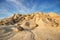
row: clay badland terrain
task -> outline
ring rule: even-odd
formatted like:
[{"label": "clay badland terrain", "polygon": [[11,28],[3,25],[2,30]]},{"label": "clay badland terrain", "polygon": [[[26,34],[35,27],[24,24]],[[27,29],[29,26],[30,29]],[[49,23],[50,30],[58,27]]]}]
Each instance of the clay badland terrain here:
[{"label": "clay badland terrain", "polygon": [[[22,14],[14,14],[8,17],[1,20],[0,19],[0,23],[1,29],[0,27],[1,30],[0,35],[1,33],[0,38],[0,40],[60,40],[60,15],[57,14],[53,12],[48,13],[36,12],[35,13],[29,14],[24,14],[26,15]],[[3,28],[3,26],[4,26],[4,27]],[[11,37],[11,35],[12,35],[12,36]]]}]

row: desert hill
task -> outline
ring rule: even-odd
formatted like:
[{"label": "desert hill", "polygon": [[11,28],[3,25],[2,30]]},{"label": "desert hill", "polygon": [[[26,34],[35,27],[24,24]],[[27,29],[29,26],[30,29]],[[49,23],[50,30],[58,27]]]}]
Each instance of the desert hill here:
[{"label": "desert hill", "polygon": [[[14,14],[8,17],[10,17],[0,20],[0,25],[8,26],[9,27],[9,26],[15,25],[16,26],[16,28],[12,30],[17,30],[16,28],[18,27],[19,30],[19,27],[20,27],[21,30],[23,29],[24,30],[17,33],[16,35],[8,40],[60,40],[59,36],[60,37],[60,15],[57,14],[53,12],[47,13],[47,14],[41,12],[36,12],[31,14],[25,14],[24,16],[23,14]],[[21,28],[23,28],[21,29]],[[19,27],[18,26],[19,26]],[[19,36],[19,37],[18,37]]]},{"label": "desert hill", "polygon": [[30,26],[34,25],[35,27],[36,23],[38,26],[37,22],[39,22],[39,20],[42,20],[43,22],[48,24],[49,25],[58,27],[60,24],[60,20],[59,22],[60,18],[60,15],[57,14],[53,12],[51,12],[47,14],[40,12],[36,12],[36,13],[24,15],[22,14],[14,14],[7,18],[0,20],[0,25],[22,25],[27,26],[29,25],[24,25],[27,24],[31,24],[29,26]]}]

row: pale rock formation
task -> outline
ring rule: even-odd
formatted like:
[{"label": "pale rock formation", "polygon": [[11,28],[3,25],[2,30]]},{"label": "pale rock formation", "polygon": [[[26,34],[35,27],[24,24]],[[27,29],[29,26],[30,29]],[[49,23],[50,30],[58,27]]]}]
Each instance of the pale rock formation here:
[{"label": "pale rock formation", "polygon": [[[10,17],[3,19],[0,21],[0,25],[4,25],[4,26],[7,26],[8,25],[8,28],[7,29],[9,30],[10,29],[11,31],[14,31],[12,32],[12,35],[13,33],[17,33],[13,36],[7,40],[60,40],[59,36],[60,37],[60,15],[57,14],[53,12],[49,13],[48,14],[42,13],[42,12],[36,12],[32,14],[25,14],[25,15],[22,15],[22,14],[15,14]],[[12,26],[11,29],[9,28],[9,26]],[[1,33],[5,31],[3,29]],[[14,26],[12,26],[13,24]],[[16,27],[14,28],[14,26]],[[8,28],[9,28],[9,29]],[[3,39],[4,39],[4,38]]]}]

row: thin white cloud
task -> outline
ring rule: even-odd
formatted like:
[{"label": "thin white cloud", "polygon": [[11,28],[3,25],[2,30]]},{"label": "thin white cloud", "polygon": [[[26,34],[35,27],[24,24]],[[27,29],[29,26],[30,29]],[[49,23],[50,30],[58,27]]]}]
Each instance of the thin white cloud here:
[{"label": "thin white cloud", "polygon": [[[23,5],[21,1],[21,0],[20,1],[18,0],[7,0],[8,2],[12,2],[16,5],[13,5],[17,8],[15,9],[22,13],[30,13],[32,10],[33,12],[36,6],[36,4],[33,5],[32,8],[29,8]],[[27,3],[28,7],[30,4],[28,3]],[[31,0],[31,4],[33,4],[32,2]],[[24,1],[26,0],[23,0]]]},{"label": "thin white cloud", "polygon": [[5,0],[11,2],[16,2],[16,0]]},{"label": "thin white cloud", "polygon": [[52,8],[57,4],[48,4],[46,3],[39,6],[39,7],[42,12],[43,10]]},{"label": "thin white cloud", "polygon": [[8,10],[4,9],[0,9],[0,14],[7,14],[5,13],[9,11]]},{"label": "thin white cloud", "polygon": [[2,19],[7,17],[12,14],[6,9],[0,9],[0,19]]},{"label": "thin white cloud", "polygon": [[15,3],[15,8],[16,6],[17,10],[21,11],[20,10],[22,11],[29,10],[29,8],[25,7],[20,1],[16,0],[10,0],[7,2],[11,2]]}]

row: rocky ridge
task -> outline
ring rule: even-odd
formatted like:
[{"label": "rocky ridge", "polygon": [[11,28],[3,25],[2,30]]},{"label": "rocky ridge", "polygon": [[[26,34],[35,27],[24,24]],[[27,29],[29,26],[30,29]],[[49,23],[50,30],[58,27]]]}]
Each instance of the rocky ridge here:
[{"label": "rocky ridge", "polygon": [[[10,28],[14,30],[12,31],[16,31],[15,32],[19,30],[21,32],[19,32],[13,37],[8,40],[60,40],[59,36],[60,38],[60,15],[57,14],[53,12],[47,14],[40,12],[36,12],[36,13],[24,15],[20,14],[15,14],[7,18],[0,20],[0,25],[8,26],[7,25],[9,26],[7,27],[14,25],[17,27],[15,28]],[[19,34],[19,38],[18,36]],[[16,28],[17,28],[17,29],[16,30]],[[27,39],[27,37],[28,37],[28,38]]]},{"label": "rocky ridge", "polygon": [[14,14],[11,16],[7,18],[0,20],[0,25],[17,25],[24,26],[22,25],[26,26],[30,26],[30,27],[38,25],[37,23],[41,18],[42,22],[43,20],[45,24],[46,23],[49,25],[58,27],[60,24],[60,20],[59,22],[60,18],[60,15],[57,14],[52,12],[47,14],[40,12],[36,12],[36,13],[24,15],[20,14]]}]

